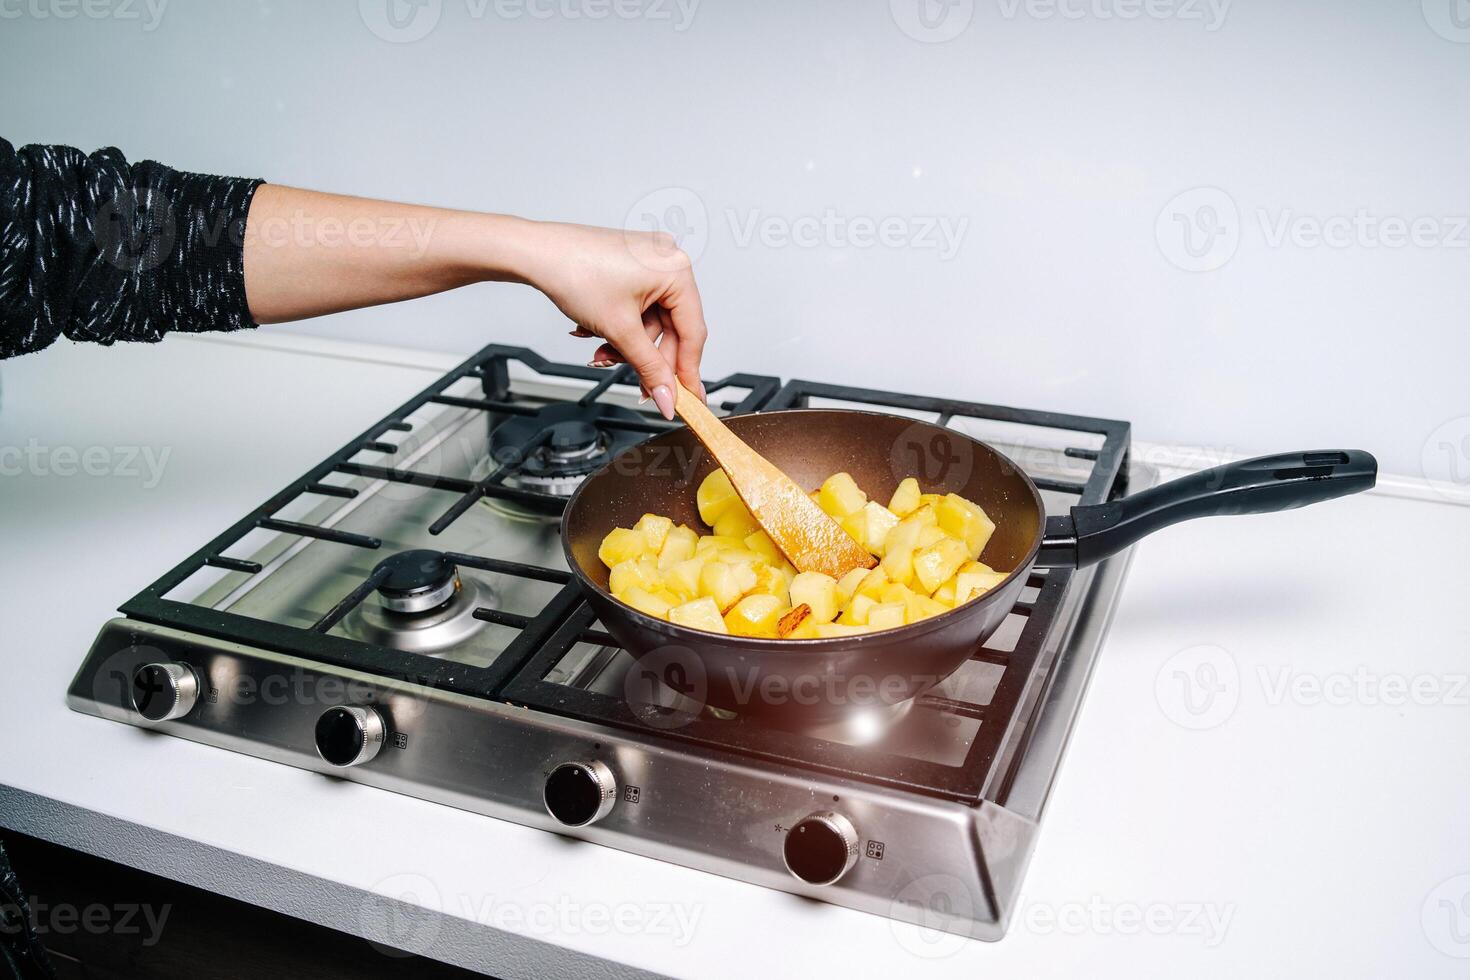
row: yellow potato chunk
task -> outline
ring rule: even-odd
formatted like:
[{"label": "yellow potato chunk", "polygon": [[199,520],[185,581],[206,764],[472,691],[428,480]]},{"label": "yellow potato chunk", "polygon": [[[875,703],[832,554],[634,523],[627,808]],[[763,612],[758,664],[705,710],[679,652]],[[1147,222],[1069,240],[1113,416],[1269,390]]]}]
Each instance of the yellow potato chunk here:
[{"label": "yellow potato chunk", "polygon": [[707,562],[700,573],[699,590],[700,595],[714,599],[723,614],[731,609],[743,595],[754,587],[757,575],[749,565],[733,565],[717,561]]},{"label": "yellow potato chunk", "polygon": [[744,539],[733,537],[710,535],[699,537],[696,544],[695,555],[702,555],[708,554],[712,557],[717,552],[730,549],[744,550]]},{"label": "yellow potato chunk", "polygon": [[819,622],[830,622],[836,618],[841,607],[841,599],[838,582],[829,576],[819,572],[803,572],[795,576],[791,583],[789,593],[793,605],[805,604],[810,607],[812,616]]},{"label": "yellow potato chunk", "polygon": [[758,530],[744,538],[744,545],[747,550],[757,553],[771,565],[778,566],[785,562],[785,558],[768,535],[763,530]]},{"label": "yellow potato chunk", "polygon": [[855,568],[844,575],[837,583],[841,606],[846,606],[870,572],[870,570],[861,568]]},{"label": "yellow potato chunk", "polygon": [[636,559],[626,560],[612,567],[609,577],[609,590],[617,595],[635,587],[649,591],[653,591],[661,587],[663,583],[655,561],[646,554]]},{"label": "yellow potato chunk", "polygon": [[616,528],[605,536],[599,547],[598,555],[605,565],[611,568],[625,561],[637,559],[647,552],[647,539],[642,532],[634,529]]},{"label": "yellow potato chunk", "polygon": [[950,492],[936,506],[936,514],[940,527],[966,544],[970,559],[978,559],[995,529],[995,524],[978,505]]},{"label": "yellow potato chunk", "polygon": [[738,498],[734,503],[728,507],[712,525],[715,534],[719,536],[738,538],[743,542],[745,538],[761,529],[750,512]]},{"label": "yellow potato chunk", "polygon": [[680,625],[728,635],[729,631],[714,600],[708,597],[702,597],[669,609],[667,617],[669,621]]},{"label": "yellow potato chunk", "polygon": [[904,625],[906,609],[905,602],[893,602],[891,603],[880,603],[873,606],[868,612],[866,625],[876,629],[889,629]]},{"label": "yellow potato chunk", "polygon": [[880,596],[882,590],[889,582],[887,575],[883,568],[880,566],[868,571],[856,591],[855,595],[862,595],[875,600]]},{"label": "yellow potato chunk", "polygon": [[646,513],[640,519],[633,527],[644,535],[648,545],[648,551],[654,555],[658,555],[662,548],[668,533],[673,529],[673,521],[667,517]]},{"label": "yellow potato chunk", "polygon": [[919,535],[918,548],[927,548],[941,540],[952,537],[936,525],[930,525],[922,528]]},{"label": "yellow potato chunk", "polygon": [[845,472],[840,472],[828,478],[818,491],[817,502],[828,514],[839,520],[861,509],[867,501],[866,495],[857,485],[851,476]]},{"label": "yellow potato chunk", "polygon": [[744,548],[723,548],[717,550],[714,555],[714,560],[722,561],[728,564],[740,564],[757,566],[766,564],[764,557],[757,553]]},{"label": "yellow potato chunk", "polygon": [[662,597],[642,588],[634,586],[617,596],[623,602],[651,616],[662,619],[667,618],[673,606]]},{"label": "yellow potato chunk", "polygon": [[996,571],[978,562],[971,562],[955,575],[956,604],[964,603],[983,594],[1007,578],[1007,573]]},{"label": "yellow potato chunk", "polygon": [[700,579],[703,568],[707,562],[699,558],[691,558],[676,563],[663,571],[663,583],[666,588],[680,596],[683,601],[691,600],[700,596]]},{"label": "yellow potato chunk", "polygon": [[841,522],[843,529],[868,551],[880,557],[884,554],[884,541],[888,534],[899,522],[899,518],[885,507],[875,502],[869,501],[859,510],[845,517]]},{"label": "yellow potato chunk", "polygon": [[943,494],[933,493],[924,493],[920,495],[920,505],[923,506],[927,505],[930,506],[936,505],[943,496]]},{"label": "yellow potato chunk", "polygon": [[917,480],[911,477],[901,481],[896,489],[889,502],[888,509],[901,518],[906,517],[914,511],[918,509],[921,503],[921,493]]},{"label": "yellow potato chunk", "polygon": [[851,601],[838,619],[838,622],[847,625],[866,625],[870,610],[878,604],[875,599],[860,593],[854,595]]},{"label": "yellow potato chunk", "polygon": [[932,598],[949,608],[955,604],[957,589],[957,575],[948,580],[932,593]]},{"label": "yellow potato chunk", "polygon": [[697,536],[693,529],[681,525],[670,529],[664,539],[663,545],[658,553],[657,564],[660,569],[666,569],[677,563],[688,559],[694,556],[697,544]]},{"label": "yellow potato chunk", "polygon": [[906,603],[910,596],[914,595],[913,591],[905,585],[897,582],[891,582],[881,589],[878,598],[879,603],[890,603],[895,602]]},{"label": "yellow potato chunk", "polygon": [[907,623],[912,623],[949,611],[949,607],[933,598],[917,593],[911,592],[905,603],[905,617]]},{"label": "yellow potato chunk", "polygon": [[768,565],[755,566],[756,582],[749,593],[759,593],[773,596],[781,600],[783,607],[790,607],[788,581],[783,573],[778,569]]},{"label": "yellow potato chunk", "polygon": [[728,477],[722,469],[716,469],[703,480],[696,492],[696,503],[701,519],[711,527],[727,509],[735,504],[743,505]]},{"label": "yellow potato chunk", "polygon": [[968,557],[966,545],[958,539],[946,537],[921,550],[914,557],[914,576],[924,591],[931,594],[956,572]]},{"label": "yellow potato chunk", "polygon": [[913,548],[888,548],[880,564],[890,581],[905,584],[911,583],[913,576]]},{"label": "yellow potato chunk", "polygon": [[777,626],[786,608],[780,599],[770,595],[754,593],[739,600],[724,618],[728,630],[733,634],[754,637],[777,637]]}]

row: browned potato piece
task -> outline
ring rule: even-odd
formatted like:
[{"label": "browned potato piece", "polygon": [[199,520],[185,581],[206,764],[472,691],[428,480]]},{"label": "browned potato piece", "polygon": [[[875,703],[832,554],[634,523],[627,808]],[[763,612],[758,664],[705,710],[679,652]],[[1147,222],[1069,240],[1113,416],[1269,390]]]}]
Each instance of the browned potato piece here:
[{"label": "browned potato piece", "polygon": [[801,627],[802,624],[812,616],[812,608],[808,605],[803,603],[794,607],[781,617],[777,625],[777,635],[783,638],[787,637]]}]

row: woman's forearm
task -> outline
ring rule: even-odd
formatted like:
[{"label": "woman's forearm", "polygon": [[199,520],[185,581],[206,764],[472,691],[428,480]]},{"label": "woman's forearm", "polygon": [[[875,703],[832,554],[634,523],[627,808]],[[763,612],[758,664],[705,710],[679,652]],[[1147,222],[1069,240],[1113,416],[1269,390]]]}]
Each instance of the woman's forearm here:
[{"label": "woman's forearm", "polygon": [[245,287],[251,316],[260,323],[281,322],[414,298],[486,280],[523,282],[541,290],[577,326],[576,334],[607,340],[594,354],[590,363],[603,367],[626,361],[637,371],[644,388],[667,418],[673,416],[675,377],[692,390],[703,393],[698,368],[707,331],[689,260],[668,235],[597,228],[362,199],[266,185],[257,190],[249,211],[243,253]]},{"label": "woman's forearm", "polygon": [[258,323],[275,323],[410,299],[486,280],[526,282],[537,223],[510,216],[459,211],[328,194],[266,184],[257,190],[249,211],[244,244],[245,287],[251,314]]}]

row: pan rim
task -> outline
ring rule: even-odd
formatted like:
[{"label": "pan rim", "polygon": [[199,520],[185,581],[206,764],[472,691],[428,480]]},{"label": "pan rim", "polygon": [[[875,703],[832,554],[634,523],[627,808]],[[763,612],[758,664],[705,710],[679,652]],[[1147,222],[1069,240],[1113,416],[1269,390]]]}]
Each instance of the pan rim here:
[{"label": "pan rim", "polygon": [[[1030,574],[1045,536],[1046,508],[1035,482],[1015,461],[988,443],[958,431],[908,416],[858,409],[804,407],[742,413],[724,417],[724,421],[792,414],[847,414],[902,420],[960,437],[988,452],[1008,466],[1019,476],[1030,493],[1038,517],[1037,530],[1025,558],[1000,582],[980,598],[915,623],[852,636],[796,639],[745,636],[701,630],[654,617],[622,601],[590,578],[572,553],[568,537],[560,534],[565,559],[578,584],[613,602],[635,622],[657,632],[670,634],[675,643],[679,634],[691,634],[708,643],[710,638],[717,642],[756,652],[819,653],[826,650],[848,647],[869,637],[882,637],[889,642],[905,636],[917,637],[941,627],[957,614],[983,606],[999,595],[1022,573]],[[568,500],[563,516],[577,506],[588,486],[624,456],[686,427],[676,427],[626,449],[584,479]]]}]

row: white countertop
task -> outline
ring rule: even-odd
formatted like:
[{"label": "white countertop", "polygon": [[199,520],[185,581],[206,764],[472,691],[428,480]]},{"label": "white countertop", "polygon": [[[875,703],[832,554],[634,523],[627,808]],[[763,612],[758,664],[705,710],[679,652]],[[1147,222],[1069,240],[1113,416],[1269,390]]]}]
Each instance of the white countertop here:
[{"label": "white countertop", "polygon": [[[1192,522],[1140,545],[1047,815],[1011,932],[998,944],[961,940],[707,874],[75,713],[65,708],[64,691],[99,627],[126,598],[454,364],[455,358],[317,341],[265,330],[247,336],[175,337],[158,346],[62,347],[0,365],[0,665],[0,825],[497,976],[612,975],[634,970],[696,976],[866,975],[1065,976],[1464,976],[1470,969],[1470,625],[1465,598],[1470,508],[1380,491],[1282,515]],[[1221,689],[1212,703],[1182,701],[1183,678],[1215,676]],[[1281,450],[1303,448],[1283,429]]]}]

